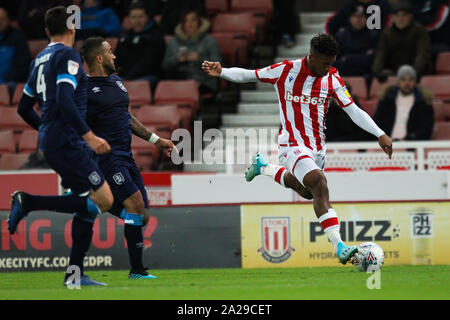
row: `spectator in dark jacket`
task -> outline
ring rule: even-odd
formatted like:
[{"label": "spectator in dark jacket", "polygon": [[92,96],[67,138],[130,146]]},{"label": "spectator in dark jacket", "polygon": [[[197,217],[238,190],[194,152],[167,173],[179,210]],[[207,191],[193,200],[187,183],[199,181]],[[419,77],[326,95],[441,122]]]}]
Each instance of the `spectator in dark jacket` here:
[{"label": "spectator in dark jacket", "polygon": [[338,31],[342,28],[346,28],[349,24],[349,19],[352,13],[352,8],[358,4],[363,6],[366,8],[371,5],[377,5],[380,9],[380,24],[381,29],[376,31],[380,31],[387,26],[390,13],[390,5],[388,1],[384,0],[349,0],[336,12],[330,17],[328,19],[326,23],[325,28],[326,33],[335,36]]},{"label": "spectator in dark jacket", "polygon": [[349,26],[343,28],[338,31],[335,37],[337,42],[339,45],[339,52],[334,66],[339,70],[340,74],[346,76],[361,76],[370,74],[379,33],[374,30],[370,30],[366,27],[367,17],[364,6],[357,4],[355,4],[352,9],[352,13],[349,19]]},{"label": "spectator in dark jacket", "polygon": [[130,80],[145,79],[150,81],[153,89],[155,88],[160,76],[161,67],[165,49],[165,42],[163,34],[157,24],[152,20],[150,20],[145,4],[141,3],[135,3],[130,6],[129,17],[131,30],[124,32],[121,36],[115,54],[117,58],[116,63],[117,63],[119,75],[126,80]]},{"label": "spectator in dark jacket", "polygon": [[204,60],[213,61],[221,61],[220,50],[214,38],[207,34],[210,24],[206,19],[202,19],[197,12],[192,11],[185,14],[175,31],[175,37],[169,42],[167,46],[163,63],[163,67],[168,77],[174,79],[191,79],[196,80],[199,84],[200,93],[217,92],[217,81],[212,81],[202,69],[201,65]]},{"label": "spectator in dark jacket", "polygon": [[181,1],[177,0],[166,0],[162,6],[161,19],[160,25],[163,30],[164,34],[174,34],[176,26],[178,25],[181,18],[184,13],[188,11],[194,11],[199,12],[201,16],[205,15],[205,0],[185,0]]},{"label": "spectator in dark jacket", "polygon": [[85,0],[81,13],[81,30],[77,34],[77,38],[82,39],[86,39],[92,36],[113,37],[117,37],[122,30],[121,23],[118,17],[112,9],[108,8],[102,8],[102,0]]},{"label": "spectator in dark jacket", "polygon": [[412,65],[418,74],[418,77],[431,72],[432,63],[430,38],[426,29],[414,20],[411,5],[405,1],[401,1],[394,5],[392,9],[393,13],[392,17],[393,23],[391,27],[384,30],[381,36],[376,53],[372,69],[373,74],[377,76],[380,81],[384,82],[387,76],[394,75],[400,66],[405,64]]},{"label": "spectator in dark jacket", "polygon": [[31,60],[30,53],[24,33],[11,27],[9,24],[8,14],[5,9],[0,7],[0,83],[7,83],[11,89],[14,88],[17,82],[25,82],[27,77],[28,70]]},{"label": "spectator in dark jacket", "polygon": [[26,34],[28,39],[46,39],[44,20],[45,14],[47,10],[51,8],[59,5],[68,6],[72,4],[72,1],[68,0],[21,0],[19,6],[18,20],[22,30]]},{"label": "spectator in dark jacket", "polygon": [[[326,140],[329,142],[337,142],[360,141],[373,141],[373,136],[365,131],[358,127],[342,109],[339,105],[335,99],[331,99],[327,112],[326,117]],[[345,82],[346,87],[355,103],[359,106],[359,97],[352,94],[352,90],[351,85],[347,82]]]},{"label": "spectator in dark jacket", "polygon": [[381,129],[395,140],[429,140],[432,134],[434,122],[434,114],[432,104],[432,94],[429,89],[416,85],[417,76],[415,70],[410,66],[406,65],[399,68],[397,76],[397,85],[386,85],[380,92],[380,101],[374,119]]}]

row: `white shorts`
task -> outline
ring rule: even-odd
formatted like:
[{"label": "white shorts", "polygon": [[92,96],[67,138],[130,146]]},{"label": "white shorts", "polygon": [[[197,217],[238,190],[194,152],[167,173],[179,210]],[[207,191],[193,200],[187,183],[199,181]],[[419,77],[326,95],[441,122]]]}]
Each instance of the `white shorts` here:
[{"label": "white shorts", "polygon": [[297,178],[302,185],[304,185],[303,180],[306,174],[315,169],[324,170],[325,160],[325,155],[326,151],[325,148],[319,151],[314,151],[304,146],[295,146],[290,147],[284,146],[279,146],[279,159],[280,165],[284,166],[287,170]]}]

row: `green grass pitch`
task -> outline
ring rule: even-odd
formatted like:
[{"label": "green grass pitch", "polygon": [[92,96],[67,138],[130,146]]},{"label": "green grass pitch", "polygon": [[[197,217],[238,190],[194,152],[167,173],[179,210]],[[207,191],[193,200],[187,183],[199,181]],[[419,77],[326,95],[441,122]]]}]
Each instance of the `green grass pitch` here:
[{"label": "green grass pitch", "polygon": [[62,286],[62,272],[0,273],[0,299],[62,299],[66,300],[79,299],[116,299],[120,300],[133,299],[176,300],[245,300],[258,300],[345,299],[450,299],[450,266],[385,266],[381,272],[381,288],[369,290],[365,285],[369,274],[359,272],[349,267],[282,268],[276,269],[202,269],[180,270],[152,270],[152,274],[157,275],[159,279],[151,280],[127,280],[128,271],[90,271],[86,272],[91,278],[107,283],[108,287],[83,287],[79,290],[70,290]]}]

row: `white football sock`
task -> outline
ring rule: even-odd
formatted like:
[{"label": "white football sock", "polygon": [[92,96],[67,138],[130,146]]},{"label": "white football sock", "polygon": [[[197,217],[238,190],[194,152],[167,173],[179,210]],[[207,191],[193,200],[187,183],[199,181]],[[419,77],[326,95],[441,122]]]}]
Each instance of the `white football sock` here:
[{"label": "white football sock", "polygon": [[337,217],[337,215],[334,209],[330,208],[327,213],[319,217],[319,221],[324,231],[333,245],[335,252],[337,251],[337,247],[340,242],[342,242],[341,236],[340,233],[340,226]]},{"label": "white football sock", "polygon": [[285,187],[284,180],[284,175],[285,175],[287,171],[285,167],[279,166],[272,164],[268,164],[267,166],[261,167],[261,174],[268,176],[270,176],[276,182]]}]

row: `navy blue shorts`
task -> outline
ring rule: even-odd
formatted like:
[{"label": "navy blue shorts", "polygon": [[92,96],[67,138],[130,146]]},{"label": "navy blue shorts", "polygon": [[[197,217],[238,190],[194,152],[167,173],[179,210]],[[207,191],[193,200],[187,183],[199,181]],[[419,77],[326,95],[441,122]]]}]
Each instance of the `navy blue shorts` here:
[{"label": "navy blue shorts", "polygon": [[145,208],[149,209],[148,202],[147,191],[146,191],[144,182],[134,160],[135,159],[111,155],[106,156],[99,162],[99,166],[106,178],[114,197],[114,203],[113,207],[109,212],[120,217],[120,212],[124,207],[122,203],[131,196],[138,191],[140,191],[142,195],[145,207]]},{"label": "navy blue shorts", "polygon": [[70,188],[74,194],[82,194],[92,190],[96,191],[102,186],[105,181],[105,179],[98,165],[93,158],[93,151],[87,144],[71,145],[68,144],[59,148],[48,150],[44,150],[44,155],[46,160],[50,165],[60,176],[62,180],[61,184],[65,188]]}]

